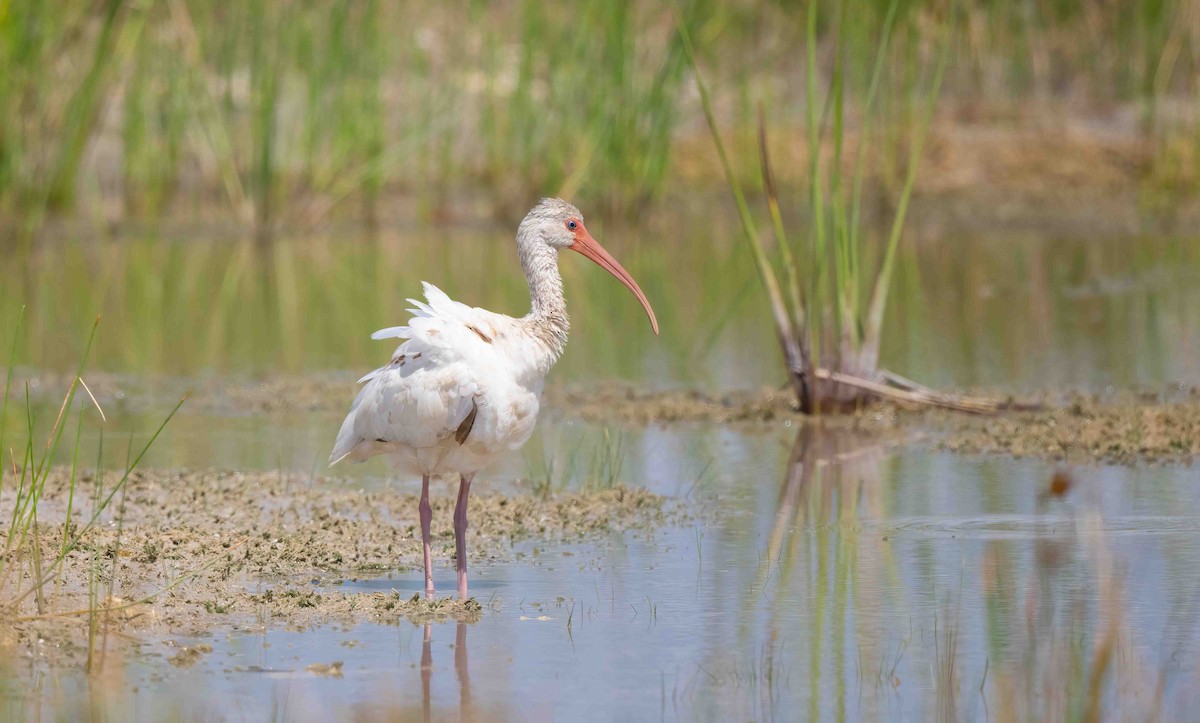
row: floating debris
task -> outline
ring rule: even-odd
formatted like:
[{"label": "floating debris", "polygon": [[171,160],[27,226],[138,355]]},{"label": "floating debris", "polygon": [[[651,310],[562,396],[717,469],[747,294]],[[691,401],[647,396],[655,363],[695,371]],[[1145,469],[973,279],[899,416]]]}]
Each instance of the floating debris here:
[{"label": "floating debris", "polygon": [[312,664],[306,667],[307,671],[319,676],[339,678],[343,678],[343,661],[335,661],[329,664]]}]

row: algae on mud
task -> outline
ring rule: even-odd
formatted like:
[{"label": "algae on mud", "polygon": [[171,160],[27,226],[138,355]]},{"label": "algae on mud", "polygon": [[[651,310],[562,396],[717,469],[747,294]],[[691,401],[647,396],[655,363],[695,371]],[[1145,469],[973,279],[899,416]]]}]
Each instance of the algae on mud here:
[{"label": "algae on mud", "polygon": [[936,443],[941,449],[967,453],[998,453],[1022,456],[1128,465],[1150,462],[1190,463],[1200,456],[1200,393],[1193,389],[1184,399],[1163,401],[1156,395],[1141,397],[1125,394],[1114,400],[1103,400],[1093,396],[1078,395],[1069,403],[1033,413],[1016,413],[977,419],[951,419],[942,417],[935,423],[946,432]]},{"label": "algae on mud", "polygon": [[[89,531],[63,564],[61,589],[30,597],[5,611],[8,621],[2,634],[10,642],[54,639],[60,654],[86,655],[89,617],[98,612],[115,633],[201,630],[219,621],[241,625],[277,619],[291,626],[340,619],[397,620],[478,619],[482,609],[478,600],[412,599],[396,591],[360,592],[339,590],[343,579],[375,576],[387,570],[420,569],[420,546],[416,524],[417,496],[385,489],[372,491],[340,486],[335,481],[264,472],[138,470],[128,480],[120,515],[113,509],[104,524]],[[478,561],[508,560],[520,554],[513,544],[529,540],[575,542],[629,530],[652,529],[680,513],[660,496],[638,488],[619,485],[608,489],[547,495],[485,493],[471,497],[471,547]],[[62,517],[69,488],[69,470],[52,469],[39,509],[38,538],[47,557],[57,551],[63,532]],[[435,560],[452,559],[451,495],[433,496]],[[89,583],[111,590],[112,599],[89,599]],[[7,489],[0,502],[12,502]]]}]

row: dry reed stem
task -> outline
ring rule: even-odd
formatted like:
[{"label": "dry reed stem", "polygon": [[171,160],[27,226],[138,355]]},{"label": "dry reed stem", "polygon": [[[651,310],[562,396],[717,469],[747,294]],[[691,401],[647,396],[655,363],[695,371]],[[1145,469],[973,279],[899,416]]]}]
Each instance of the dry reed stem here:
[{"label": "dry reed stem", "polygon": [[845,373],[817,367],[813,373],[816,378],[853,387],[902,405],[915,406],[928,406],[981,415],[994,414],[1000,411],[1014,408],[1012,403],[1000,400],[949,394],[935,391],[905,380],[902,386],[893,380],[893,375],[885,371],[879,375],[884,382],[871,380]]}]

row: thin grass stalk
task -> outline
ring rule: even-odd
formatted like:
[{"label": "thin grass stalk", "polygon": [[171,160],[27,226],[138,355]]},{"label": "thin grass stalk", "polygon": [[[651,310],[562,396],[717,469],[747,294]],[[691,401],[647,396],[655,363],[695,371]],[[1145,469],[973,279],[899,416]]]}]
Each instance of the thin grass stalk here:
[{"label": "thin grass stalk", "polygon": [[117,573],[117,568],[120,556],[120,546],[125,512],[126,488],[122,487],[121,498],[118,505],[117,524],[112,555],[112,563],[105,602],[104,635],[102,640],[100,660],[102,667],[106,656],[108,636],[111,614],[111,606]]},{"label": "thin grass stalk", "polygon": [[[48,477],[48,469],[44,471],[34,465],[32,438],[33,432],[33,417],[27,396],[27,412],[28,424],[31,440],[27,447],[25,467],[22,472],[22,487],[23,495],[19,494],[14,510],[13,528],[10,528],[6,552],[12,548],[12,536],[16,530],[19,530],[16,547],[17,551],[26,543],[31,526],[36,528],[36,514]],[[61,414],[46,446],[50,450],[50,442],[54,440],[56,430],[57,436],[61,440]],[[29,487],[25,489],[24,484],[27,469],[34,469],[33,475],[29,477]],[[45,465],[46,461],[44,456],[40,465]]]},{"label": "thin grass stalk", "polygon": [[884,21],[876,57],[864,103],[862,128],[856,154],[851,209],[850,228],[852,233],[851,246],[857,254],[860,242],[862,186],[865,173],[865,162],[869,124],[880,82],[899,2],[899,0],[891,0]]},{"label": "thin grass stalk", "polygon": [[792,322],[796,335],[800,338],[801,350],[805,349],[803,338],[806,321],[806,306],[799,278],[799,268],[791,249],[791,245],[784,226],[770,156],[768,139],[763,108],[760,103],[758,111],[758,136],[763,186],[777,244],[787,276],[788,290],[791,304]]},{"label": "thin grass stalk", "polygon": [[759,145],[764,188],[766,192],[768,207],[781,255],[787,274],[792,305],[791,310],[792,329],[790,339],[795,348],[794,357],[790,356],[785,347],[785,363],[789,364],[789,371],[801,410],[808,414],[815,408],[813,387],[809,374],[813,368],[807,328],[809,321],[808,311],[799,278],[799,267],[791,250],[782,219],[778,197],[773,177],[766,131],[760,105],[759,122]]},{"label": "thin grass stalk", "polygon": [[842,367],[841,359],[850,349],[853,340],[847,340],[847,333],[852,334],[853,321],[848,319],[847,296],[852,280],[849,275],[846,222],[841,173],[845,131],[844,125],[845,107],[845,71],[844,54],[846,26],[845,18],[840,13],[836,20],[837,25],[833,77],[830,92],[833,110],[833,132],[834,152],[830,170],[830,185],[829,190],[832,233],[831,259],[833,286],[830,299],[833,316],[834,339],[838,341],[835,350],[838,368]]},{"label": "thin grass stalk", "polygon": [[65,428],[63,424],[64,417],[71,404],[78,389],[82,373],[86,365],[97,331],[100,318],[98,315],[95,320],[77,370],[52,428],[41,460],[36,469],[35,477],[44,477],[51,459],[56,452]]},{"label": "thin grass stalk", "polygon": [[[37,519],[37,507],[32,508],[32,536],[29,540],[30,560],[31,568],[35,578],[41,577],[42,571],[41,548],[39,530]],[[35,598],[35,604],[39,614],[43,613],[47,607],[43,588],[37,588]]]},{"label": "thin grass stalk", "polygon": [[[98,606],[97,602],[99,582],[97,578],[97,572],[99,565],[99,547],[93,547],[88,573],[88,653],[86,669],[90,674],[93,667],[98,616]],[[100,499],[103,492],[103,462],[104,430],[102,426],[98,443],[95,478],[92,490],[92,498],[93,518],[97,517],[103,509],[100,505]],[[60,556],[60,561],[66,557],[64,552]]]},{"label": "thin grass stalk", "polygon": [[[25,445],[19,478],[16,490],[13,513],[7,529],[3,558],[3,565],[0,565],[0,592],[5,588],[8,582],[14,549],[19,551],[24,542],[27,529],[26,520],[26,511],[28,499],[32,496],[33,481],[27,489],[26,484],[29,471],[33,465],[33,417],[30,405],[27,384],[26,386],[26,419],[29,437]],[[18,557],[17,589],[20,593],[23,565],[23,560]]]},{"label": "thin grass stalk", "polygon": [[883,318],[898,245],[924,145],[932,119],[948,59],[953,23],[946,33],[932,84],[921,119],[916,132],[917,136],[910,149],[907,172],[891,228],[883,262],[872,294],[867,318],[860,364],[864,369],[874,369],[877,365]]},{"label": "thin grass stalk", "polygon": [[[90,519],[72,538],[70,542],[51,567],[52,572],[57,570],[64,560],[66,555],[73,551],[78,545],[83,536],[95,526],[101,515],[111,502],[115,495],[123,489],[130,476],[170,421],[179,410],[187,399],[186,394],[177,404],[158,427],[149,440],[136,457],[127,467],[122,476],[110,491],[97,504]],[[31,590],[27,590],[8,603],[13,609],[27,598]],[[45,585],[51,580],[49,575],[35,579],[34,587]]]},{"label": "thin grass stalk", "polygon": [[92,551],[88,574],[88,652],[85,669],[89,673],[93,671],[98,615],[98,589],[99,583],[97,573],[99,562],[99,551],[95,547]]},{"label": "thin grass stalk", "polygon": [[[59,553],[60,557],[65,556],[67,541],[71,534],[73,504],[77,479],[78,462],[84,415],[84,404],[81,400],[78,414],[76,438],[73,452],[68,494],[68,499],[66,507],[62,540]],[[60,587],[61,577],[61,567],[55,577],[54,598],[57,598]]]},{"label": "thin grass stalk", "polygon": [[[97,317],[79,368],[50,433],[42,458],[35,467],[33,453],[34,419],[27,386],[26,391],[26,414],[28,437],[25,460],[22,466],[21,479],[14,504],[13,514],[6,536],[4,565],[0,569],[0,589],[6,584],[10,564],[9,555],[14,549],[19,551],[27,542],[34,544],[28,537],[31,528],[37,538],[37,511],[48,477],[48,461],[55,453],[64,429],[64,415],[72,400],[85,363],[95,337],[95,332],[99,321]],[[34,553],[35,579],[40,579],[40,548]],[[38,590],[40,606],[42,590]],[[26,488],[26,478],[30,482]]]},{"label": "thin grass stalk", "polygon": [[[776,333],[789,370],[799,368],[800,361],[799,346],[796,340],[776,274],[767,257],[740,184],[734,173],[719,132],[710,95],[699,69],[690,35],[677,10],[677,25],[689,63],[694,73],[704,112],[727,181],[734,196],[744,234],[750,244],[755,264],[768,295],[775,322]],[[799,396],[799,383],[794,381]]]},{"label": "thin grass stalk", "polygon": [[30,493],[26,488],[26,481],[33,466],[33,446],[34,424],[27,382],[25,391],[26,423],[28,437],[23,454],[21,473],[16,492],[16,496],[5,549],[6,555],[11,549],[13,536],[18,527],[19,521],[24,519],[25,511]]},{"label": "thin grass stalk", "polygon": [[22,305],[19,310],[14,330],[8,358],[8,367],[6,373],[4,396],[3,402],[0,406],[0,493],[2,493],[5,472],[2,457],[6,444],[7,413],[10,396],[13,371],[16,361],[16,351],[20,328],[24,318],[26,306]]},{"label": "thin grass stalk", "polygon": [[808,326],[809,338],[808,347],[814,359],[821,360],[822,293],[821,282],[824,272],[825,249],[822,187],[823,179],[820,160],[821,134],[821,121],[817,114],[818,103],[817,88],[817,2],[809,2],[806,19],[806,76],[805,103],[810,159],[810,199],[809,265],[811,270],[809,298],[813,305]]}]

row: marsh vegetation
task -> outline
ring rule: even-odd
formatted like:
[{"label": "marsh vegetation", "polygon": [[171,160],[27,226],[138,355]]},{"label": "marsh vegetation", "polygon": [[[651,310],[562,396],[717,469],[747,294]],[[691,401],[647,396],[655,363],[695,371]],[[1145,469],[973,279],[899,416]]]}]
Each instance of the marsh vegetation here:
[{"label": "marsh vegetation", "polygon": [[[721,172],[710,153],[700,153],[699,107],[677,23],[688,29],[702,65],[713,69],[714,107],[733,147],[751,159],[759,105],[767,108],[768,131],[808,139],[788,147],[807,158],[843,156],[834,147],[845,133],[847,161],[859,129],[874,135],[876,153],[845,176],[848,199],[854,177],[880,183],[890,197],[901,193],[913,148],[909,143],[927,112],[928,75],[945,51],[944,104],[934,122],[934,138],[950,124],[985,129],[1038,126],[1066,114],[1109,126],[1091,149],[1095,162],[1120,149],[1109,140],[1123,133],[1144,149],[1127,176],[1154,197],[1195,188],[1200,119],[1196,104],[1198,23],[1193,4],[1183,0],[1128,4],[868,3],[852,11],[836,2],[811,13],[806,5],[582,1],[568,8],[525,2],[431,8],[412,3],[245,2],[71,2],[61,5],[15,0],[0,15],[0,55],[6,71],[0,90],[0,205],[9,238],[27,239],[58,216],[139,223],[181,215],[267,231],[278,224],[304,228],[336,217],[376,222],[393,218],[396,196],[412,198],[417,214],[431,220],[460,211],[466,193],[510,220],[532,195],[551,193],[579,198],[582,206],[634,215],[694,184],[719,182]],[[780,154],[778,183],[824,190],[821,182],[810,183],[814,164]],[[822,133],[812,122],[824,96],[838,100],[836,133]],[[760,177],[751,164],[743,164],[744,180]]]},{"label": "marsh vegetation", "polygon": [[[0,2],[0,717],[1182,719],[1195,709],[1200,671],[1200,13],[1193,2]],[[404,319],[422,279],[460,300],[518,316],[529,307],[512,248],[511,221],[541,194],[570,197],[639,282],[662,320],[658,339],[610,280],[564,259],[572,336],[530,443],[480,480],[470,544],[480,552],[475,600],[417,600],[414,480],[397,479],[380,463],[327,473],[321,465],[356,379],[388,352],[368,334]],[[900,391],[954,404],[956,395],[1046,403],[1042,411],[965,419],[961,414],[909,410]],[[451,560],[447,490],[434,495],[438,560]]]}]

